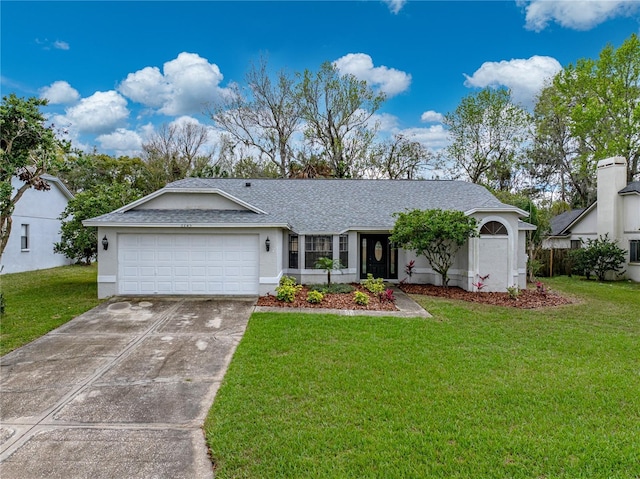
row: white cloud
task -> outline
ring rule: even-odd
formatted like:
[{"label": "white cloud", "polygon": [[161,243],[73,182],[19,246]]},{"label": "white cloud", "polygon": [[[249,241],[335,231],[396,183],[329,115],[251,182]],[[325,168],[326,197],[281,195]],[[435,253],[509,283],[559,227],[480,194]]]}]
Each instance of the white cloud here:
[{"label": "white cloud", "polygon": [[403,7],[406,4],[406,0],[384,0],[384,1],[388,6],[390,11],[395,14],[399,13],[399,12]]},{"label": "white cloud", "polygon": [[370,119],[368,123],[370,127],[377,125],[380,132],[392,132],[397,131],[398,127],[398,118],[394,115],[386,113],[375,113]]},{"label": "white cloud", "polygon": [[40,94],[40,98],[47,99],[50,104],[67,104],[76,102],[80,97],[78,91],[71,87],[69,83],[65,81],[56,81],[50,85],[42,88],[39,90]]},{"label": "white cloud", "polygon": [[449,145],[450,141],[449,133],[442,125],[438,124],[439,125],[434,125],[424,128],[409,128],[401,130],[397,133],[404,135],[406,137],[419,142],[432,151],[437,151],[442,149]]},{"label": "white cloud", "polygon": [[83,99],[76,105],[71,107],[66,110],[66,117],[71,124],[71,127],[82,132],[103,133],[109,132],[120,126],[125,122],[129,115],[126,99],[115,91],[109,91],[105,92],[96,92],[91,96]]},{"label": "white cloud", "polygon": [[134,73],[130,73],[124,81],[120,85],[118,90],[121,94],[134,101],[150,107],[161,107],[167,100],[171,92],[171,87],[157,67],[146,67]]},{"label": "white cloud", "polygon": [[546,80],[551,78],[563,68],[555,58],[544,56],[534,56],[528,59],[513,59],[509,61],[491,62],[486,62],[470,76],[465,74],[466,80],[464,84],[468,87],[477,87],[481,88],[505,86],[511,90],[514,102],[530,107],[534,102],[536,96],[544,86]]},{"label": "white cloud", "polygon": [[68,50],[70,49],[70,45],[66,42],[65,41],[55,40],[57,41],[53,42],[53,47],[56,49],[64,50]]},{"label": "white cloud", "polygon": [[125,80],[118,87],[118,91],[132,100],[154,108],[159,108],[159,112],[168,115],[196,114],[202,112],[204,105],[227,93],[226,89],[219,87],[224,77],[217,65],[209,63],[206,59],[196,54],[183,52],[175,59],[165,63],[162,72],[156,67],[146,67],[134,73],[129,74]]},{"label": "white cloud", "polygon": [[627,0],[518,0],[518,4],[525,7],[526,15],[526,28],[530,30],[541,31],[545,29],[550,22],[554,21],[563,27],[578,30],[588,30],[612,18],[630,16],[636,12],[640,11],[640,2]]},{"label": "white cloud", "polygon": [[425,123],[438,123],[442,122],[443,118],[444,118],[442,114],[432,110],[430,110],[422,113],[421,117],[421,121]]},{"label": "white cloud", "polygon": [[100,145],[103,150],[110,150],[117,156],[138,156],[142,149],[143,140],[140,134],[134,131],[122,128],[118,128],[111,133],[99,135],[95,140],[100,143]]},{"label": "white cloud", "polygon": [[374,67],[372,59],[369,55],[361,53],[350,53],[336,60],[334,64],[341,74],[351,74],[360,80],[366,81],[371,85],[378,88],[389,97],[394,96],[408,89],[411,82],[411,75],[395,69],[384,66]]}]

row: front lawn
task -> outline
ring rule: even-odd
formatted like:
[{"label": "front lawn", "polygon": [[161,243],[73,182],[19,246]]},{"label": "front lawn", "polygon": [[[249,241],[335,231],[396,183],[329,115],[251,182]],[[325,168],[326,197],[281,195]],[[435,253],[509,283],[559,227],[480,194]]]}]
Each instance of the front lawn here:
[{"label": "front lawn", "polygon": [[39,337],[56,328],[78,315],[92,308],[101,302],[97,297],[97,265],[89,266],[72,265],[37,271],[2,275],[0,279],[6,303],[5,314],[0,317],[0,355],[3,355]]},{"label": "front lawn", "polygon": [[288,477],[373,478],[640,478],[640,285],[628,283],[600,283],[568,278],[556,278],[544,282],[553,289],[575,296],[576,304],[540,310],[520,310],[424,296],[416,297],[435,317],[428,319],[353,317],[283,313],[254,313],[204,426],[219,479],[235,477],[260,478]]}]

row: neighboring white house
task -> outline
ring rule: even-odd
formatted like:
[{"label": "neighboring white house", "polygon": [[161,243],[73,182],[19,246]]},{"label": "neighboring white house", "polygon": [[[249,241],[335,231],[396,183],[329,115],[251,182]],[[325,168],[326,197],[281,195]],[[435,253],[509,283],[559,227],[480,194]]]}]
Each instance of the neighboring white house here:
[{"label": "neighboring white house", "polygon": [[[70,260],[61,254],[53,253],[54,243],[60,241],[61,222],[59,218],[69,200],[74,197],[58,178],[48,175],[42,175],[51,186],[50,190],[40,191],[29,188],[18,202],[12,215],[12,228],[8,242],[0,260],[3,274],[13,273],[43,269],[70,264]],[[11,183],[15,189],[23,184],[15,177]]]},{"label": "neighboring white house", "polygon": [[417,258],[414,253],[395,248],[388,239],[395,220],[392,213],[415,209],[442,209],[459,210],[478,219],[481,236],[468,241],[459,252],[450,271],[450,285],[472,291],[480,276],[487,276],[485,291],[505,291],[510,286],[526,287],[525,231],[535,227],[520,220],[528,213],[513,206],[503,204],[482,186],[456,181],[369,180],[216,179],[187,178],[173,183],[114,212],[84,221],[85,226],[98,226],[98,296],[172,294],[253,295],[273,292],[283,274],[293,276],[301,283],[320,283],[327,275],[313,266],[319,257],[330,257],[340,260],[345,267],[331,276],[337,282],[356,282],[370,274],[394,282],[405,279],[405,265],[416,258],[416,270],[411,281],[440,284],[440,275],[434,272],[424,257]]},{"label": "neighboring white house", "polygon": [[625,268],[627,278],[640,282],[640,180],[627,184],[627,161],[620,156],[598,161],[597,170],[597,201],[587,208],[566,212],[552,219],[550,236],[543,242],[543,247],[559,249],[579,248],[584,241],[608,234],[609,238],[617,241],[619,247],[628,251]]}]

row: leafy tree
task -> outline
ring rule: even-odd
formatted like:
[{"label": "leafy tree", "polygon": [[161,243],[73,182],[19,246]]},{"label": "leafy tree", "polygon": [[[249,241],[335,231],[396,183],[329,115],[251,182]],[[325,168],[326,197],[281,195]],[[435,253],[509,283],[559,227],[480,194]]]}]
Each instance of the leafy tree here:
[{"label": "leafy tree", "polygon": [[462,173],[471,182],[487,185],[496,190],[508,190],[514,185],[516,168],[520,165],[524,154],[524,143],[528,136],[530,125],[530,116],[525,110],[512,102],[509,90],[487,88],[464,97],[456,110],[445,115],[443,123],[448,126],[452,143],[445,149],[445,157],[448,161],[450,170],[455,175]]},{"label": "leafy tree", "polygon": [[320,257],[316,262],[314,266],[317,269],[324,269],[327,273],[327,286],[331,286],[331,271],[336,270],[343,268],[343,267],[339,260],[335,260],[331,258],[327,257]]},{"label": "leafy tree", "polygon": [[213,120],[235,140],[248,147],[257,149],[262,157],[273,163],[278,169],[280,178],[286,178],[290,172],[290,164],[294,155],[293,148],[291,144],[294,133],[298,131],[301,121],[299,104],[296,97],[294,80],[283,71],[279,72],[274,82],[268,77],[266,60],[261,59],[259,66],[252,66],[246,77],[248,89],[243,91],[236,85],[231,86],[232,92],[225,100],[214,106],[210,114]]},{"label": "leafy tree", "polygon": [[559,103],[560,100],[554,87],[550,86],[544,89],[538,98],[534,111],[534,135],[532,143],[528,151],[527,169],[537,185],[539,192],[544,194],[555,189],[560,193],[560,201],[574,204],[576,207],[585,206],[595,199],[595,182],[594,171],[595,165],[588,161],[580,161],[581,152],[586,148],[573,137],[566,113]]},{"label": "leafy tree", "polygon": [[334,178],[360,177],[366,168],[368,153],[377,129],[370,121],[386,97],[381,93],[375,93],[366,83],[349,74],[343,76],[332,63],[324,62],[317,74],[305,69],[296,90],[300,108],[300,112],[306,126],[304,130],[305,137],[317,151],[320,158],[328,163],[332,168]]},{"label": "leafy tree", "polygon": [[372,176],[391,179],[417,179],[421,177],[421,171],[425,169],[431,159],[432,155],[422,144],[403,135],[397,134],[390,139],[381,143],[372,149],[370,170]]},{"label": "leafy tree", "polygon": [[[53,126],[46,125],[46,119],[39,109],[47,104],[47,100],[35,98],[19,98],[13,93],[3,98],[0,107],[0,259],[8,242],[12,227],[12,215],[17,203],[29,188],[41,191],[49,190],[50,186],[42,176],[53,168],[63,154],[69,151],[69,145],[55,137]],[[12,180],[16,176],[20,182],[15,191],[12,186]]]},{"label": "leafy tree", "polygon": [[453,263],[456,254],[469,238],[477,235],[477,219],[467,216],[463,212],[437,209],[425,210],[416,209],[406,212],[395,213],[396,221],[389,240],[405,249],[414,251],[419,255],[425,256],[435,271],[441,275],[444,287],[447,287],[449,282],[448,271]]},{"label": "leafy tree", "polygon": [[567,179],[575,194],[573,200],[574,206],[586,206],[595,194],[595,172],[597,161],[612,156],[621,155],[628,159],[627,180],[631,181],[640,174],[640,39],[633,33],[618,49],[608,45],[602,50],[597,60],[581,59],[567,66],[555,76],[551,85],[544,90],[536,106],[538,134],[544,140],[549,140],[551,135],[555,136],[554,142],[537,141],[536,164],[550,165],[552,169],[557,167]]},{"label": "leafy tree", "polygon": [[619,247],[616,240],[611,240],[606,233],[604,236],[600,236],[596,239],[588,239],[586,248],[576,251],[582,251],[573,258],[577,269],[583,273],[588,280],[592,271],[600,281],[604,281],[608,272],[612,272],[616,274],[621,274],[625,271],[620,271],[625,263],[627,251]]},{"label": "leafy tree", "polygon": [[71,191],[76,193],[88,190],[97,186],[117,183],[124,184],[145,194],[151,193],[148,177],[149,173],[146,163],[137,157],[131,158],[127,156],[115,157],[94,152],[87,154],[82,154],[72,163],[66,162],[59,166],[57,174]]},{"label": "leafy tree", "polygon": [[89,265],[97,256],[98,240],[96,227],[86,227],[81,224],[83,220],[102,215],[121,207],[141,197],[141,193],[125,184],[100,184],[77,194],[68,203],[60,218],[62,222],[61,231],[61,241],[54,245],[54,252],[63,254],[67,257]]}]

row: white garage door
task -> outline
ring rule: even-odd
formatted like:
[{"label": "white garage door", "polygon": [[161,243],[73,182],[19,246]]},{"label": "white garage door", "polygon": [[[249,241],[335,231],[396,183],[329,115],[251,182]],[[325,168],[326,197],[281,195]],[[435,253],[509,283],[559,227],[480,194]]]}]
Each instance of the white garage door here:
[{"label": "white garage door", "polygon": [[258,295],[259,258],[258,235],[210,235],[188,234],[121,234],[118,240],[118,292],[123,295],[129,294],[226,295]]}]

